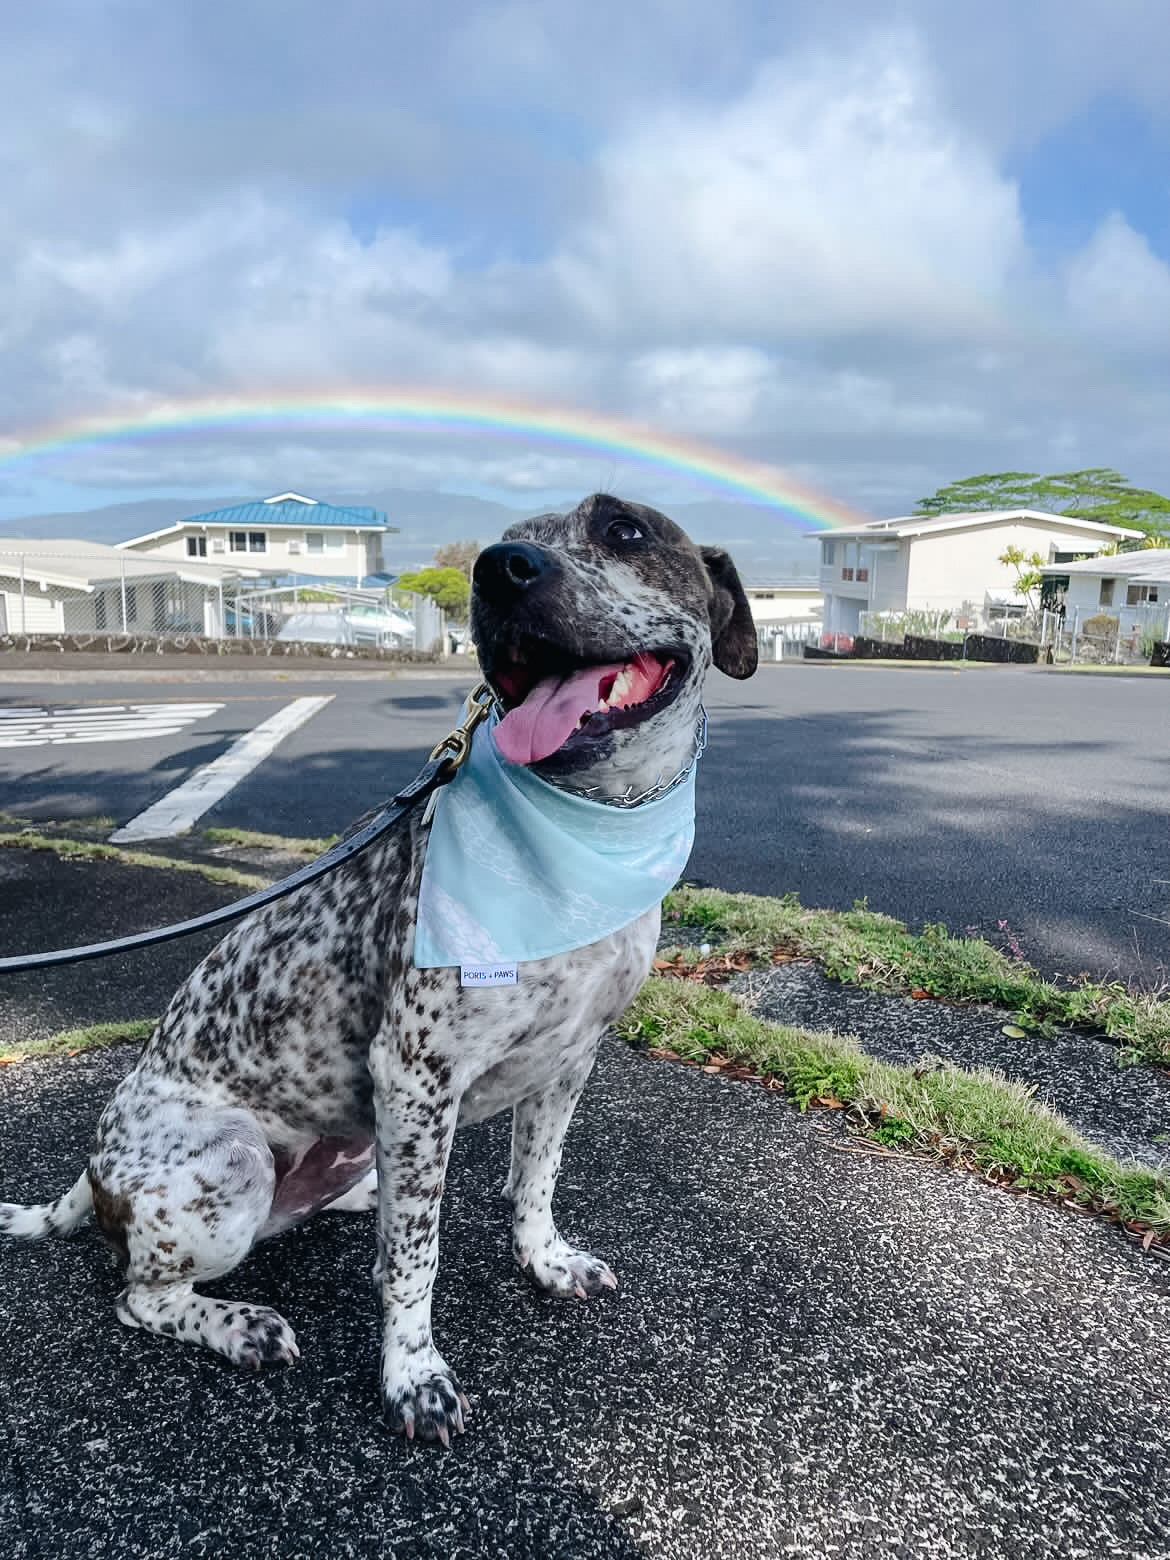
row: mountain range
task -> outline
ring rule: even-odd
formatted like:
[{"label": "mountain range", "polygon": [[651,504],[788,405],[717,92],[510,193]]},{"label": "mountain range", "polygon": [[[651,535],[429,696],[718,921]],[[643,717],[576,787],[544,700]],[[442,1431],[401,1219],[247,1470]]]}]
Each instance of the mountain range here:
[{"label": "mountain range", "polygon": [[[329,494],[328,501],[341,506],[370,506],[385,512],[398,534],[385,538],[386,566],[395,573],[429,563],[438,545],[472,537],[484,545],[498,539],[506,527],[527,514],[539,512],[538,506],[519,508],[468,495],[394,488],[374,492]],[[721,545],[730,552],[747,584],[773,584],[815,576],[818,563],[817,542],[806,535],[803,523],[769,507],[715,500],[669,505],[670,516],[697,542]],[[211,495],[197,498],[153,498],[119,503],[89,510],[28,515],[0,523],[0,538],[65,538],[111,544],[158,530],[189,516],[250,501],[255,495]]]}]

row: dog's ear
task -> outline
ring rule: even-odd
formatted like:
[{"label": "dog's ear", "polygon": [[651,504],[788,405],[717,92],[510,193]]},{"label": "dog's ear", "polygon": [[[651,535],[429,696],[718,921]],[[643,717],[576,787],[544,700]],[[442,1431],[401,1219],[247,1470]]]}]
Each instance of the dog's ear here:
[{"label": "dog's ear", "polygon": [[750,607],[734,565],[726,551],[702,545],[699,549],[713,589],[713,597],[709,605],[713,661],[720,670],[733,678],[746,679],[756,671],[758,662],[758,639]]}]

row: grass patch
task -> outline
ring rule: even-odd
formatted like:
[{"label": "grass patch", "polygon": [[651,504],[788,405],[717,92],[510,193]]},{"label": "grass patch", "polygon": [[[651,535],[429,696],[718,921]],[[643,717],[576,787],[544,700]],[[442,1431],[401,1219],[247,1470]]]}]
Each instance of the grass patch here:
[{"label": "grass patch", "polygon": [[338,841],[339,835],[297,838],[237,828],[215,827],[198,831],[198,837],[209,845],[269,850],[312,858],[322,854]]},{"label": "grass patch", "polygon": [[694,984],[651,978],[615,1027],[622,1038],[655,1054],[769,1081],[805,1110],[811,1103],[844,1110],[856,1133],[878,1144],[930,1156],[976,1171],[1000,1184],[1107,1216],[1153,1238],[1170,1238],[1170,1179],[1151,1170],[1124,1166],[1077,1133],[1071,1125],[1036,1099],[1034,1088],[986,1069],[968,1071],[928,1060],[914,1068],[886,1064],[865,1054],[855,1039],[784,1026],[756,1018],[731,993]]},{"label": "grass patch", "polygon": [[125,849],[101,841],[52,836],[30,830],[0,832],[0,847],[52,852],[65,859],[111,861],[124,865],[197,874],[214,883],[251,890],[266,887],[270,879],[234,867],[218,866]]},{"label": "grass patch", "polygon": [[117,827],[117,820],[109,816],[99,815],[78,819],[53,820],[39,825],[32,820],[0,812],[0,830],[31,830],[52,831],[54,836],[61,836],[103,839]]},{"label": "grass patch", "polygon": [[86,1027],[63,1031],[43,1039],[24,1041],[11,1049],[0,1051],[0,1064],[9,1064],[39,1057],[71,1056],[83,1052],[147,1039],[155,1028],[155,1018],[102,1023]]},{"label": "grass patch", "polygon": [[830,977],[886,993],[917,993],[945,1000],[981,1002],[1007,1009],[1022,1028],[1044,1031],[1059,1026],[1100,1030],[1119,1042],[1125,1059],[1170,1067],[1170,1003],[1156,995],[1130,992],[1121,982],[1095,982],[1084,976],[1064,986],[1045,980],[1025,962],[977,937],[951,935],[943,925],[928,925],[916,935],[901,922],[859,904],[845,913],[804,908],[794,894],[778,899],[683,886],[667,897],[663,922],[708,931],[723,951],[740,948],[756,959],[768,959],[778,952],[816,959]]}]

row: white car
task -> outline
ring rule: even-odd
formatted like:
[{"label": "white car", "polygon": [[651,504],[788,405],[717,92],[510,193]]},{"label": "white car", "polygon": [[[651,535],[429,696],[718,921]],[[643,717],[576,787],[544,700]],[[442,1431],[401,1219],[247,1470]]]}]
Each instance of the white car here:
[{"label": "white car", "polygon": [[346,614],[357,643],[391,647],[400,646],[413,641],[414,626],[412,618],[395,608],[371,607],[352,607]]},{"label": "white car", "polygon": [[295,613],[285,620],[276,636],[279,641],[287,642],[291,641],[350,645],[357,642],[357,637],[347,614],[341,611],[310,611]]}]

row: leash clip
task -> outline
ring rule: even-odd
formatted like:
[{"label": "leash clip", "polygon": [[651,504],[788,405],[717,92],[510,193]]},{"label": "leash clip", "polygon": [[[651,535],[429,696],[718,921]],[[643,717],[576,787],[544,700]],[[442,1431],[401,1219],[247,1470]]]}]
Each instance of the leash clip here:
[{"label": "leash clip", "polygon": [[470,753],[474,731],[489,716],[496,701],[496,695],[484,680],[469,695],[467,701],[467,713],[459,726],[440,741],[430,753],[431,761],[448,756],[448,779],[465,763]]}]

